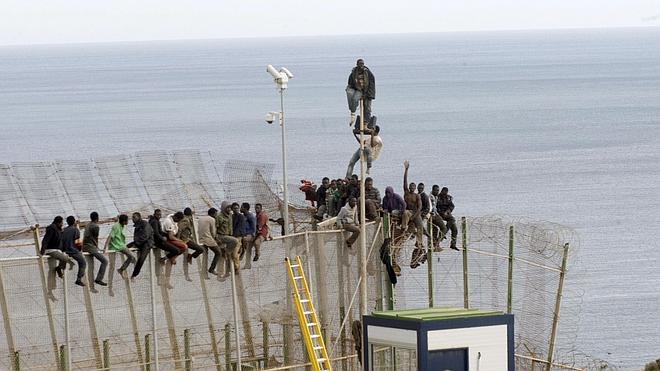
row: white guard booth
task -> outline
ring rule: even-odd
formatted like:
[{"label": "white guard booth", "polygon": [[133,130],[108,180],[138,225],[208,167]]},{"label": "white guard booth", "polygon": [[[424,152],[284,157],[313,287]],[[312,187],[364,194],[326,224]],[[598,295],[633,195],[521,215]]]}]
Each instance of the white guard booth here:
[{"label": "white guard booth", "polygon": [[514,320],[513,315],[495,311],[487,311],[475,309],[441,308],[429,308],[425,309],[374,312],[372,315],[364,316],[363,329],[363,346],[366,350],[366,359],[363,365],[365,371],[394,371],[407,370],[430,371],[514,371]]}]

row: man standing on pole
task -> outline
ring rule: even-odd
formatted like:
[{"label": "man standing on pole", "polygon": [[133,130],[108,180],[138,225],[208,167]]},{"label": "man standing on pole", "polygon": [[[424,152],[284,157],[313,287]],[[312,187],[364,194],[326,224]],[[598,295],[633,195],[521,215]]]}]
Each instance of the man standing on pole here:
[{"label": "man standing on pole", "polygon": [[348,78],[348,84],[346,88],[347,99],[350,112],[350,118],[349,126],[354,124],[356,117],[355,113],[359,106],[360,100],[363,99],[364,105],[364,116],[365,122],[369,122],[371,115],[371,101],[375,99],[375,91],[376,87],[375,82],[375,78],[373,74],[365,65],[363,59],[358,59],[356,64]]}]

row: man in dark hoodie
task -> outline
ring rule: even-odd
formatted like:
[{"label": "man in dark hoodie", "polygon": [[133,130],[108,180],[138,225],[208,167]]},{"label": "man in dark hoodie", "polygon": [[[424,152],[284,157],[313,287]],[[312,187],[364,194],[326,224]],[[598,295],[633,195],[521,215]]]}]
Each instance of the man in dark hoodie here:
[{"label": "man in dark hoodie", "polygon": [[153,215],[149,216],[149,224],[153,232],[153,236],[154,242],[155,247],[167,252],[166,257],[160,259],[163,264],[168,258],[171,263],[175,264],[175,258],[183,252],[173,245],[168,242],[168,236],[162,229],[160,221],[162,214],[160,209],[155,209]]},{"label": "man in dark hoodie", "polygon": [[80,239],[80,231],[76,224],[76,220],[74,216],[67,216],[66,221],[68,226],[62,231],[62,250],[77,262],[78,268],[77,278],[74,284],[81,286],[86,286],[82,281],[82,277],[84,277],[86,268],[86,261],[81,251],[76,246],[76,241]]},{"label": "man in dark hoodie", "polygon": [[[56,216],[51,224],[46,228],[44,236],[42,240],[40,254],[50,256],[49,263],[50,266],[54,259],[60,262],[58,264],[54,269],[58,276],[62,279],[67,263],[73,264],[73,259],[63,252],[61,243],[63,223],[63,218],[60,216]],[[49,275],[49,288],[54,288],[54,275]]]},{"label": "man in dark hoodie", "polygon": [[382,208],[384,212],[389,213],[396,218],[401,218],[401,225],[407,226],[409,219],[408,220],[409,215],[406,211],[406,203],[402,197],[394,192],[393,187],[389,186],[385,188],[385,196],[382,201]]},{"label": "man in dark hoodie", "polygon": [[355,113],[359,106],[360,99],[363,99],[364,103],[364,113],[365,121],[369,121],[371,114],[371,102],[375,97],[375,92],[376,88],[374,75],[365,65],[363,59],[358,59],[356,63],[356,67],[353,68],[349,76],[346,91],[351,120],[350,121],[349,126],[353,125],[356,117]]}]

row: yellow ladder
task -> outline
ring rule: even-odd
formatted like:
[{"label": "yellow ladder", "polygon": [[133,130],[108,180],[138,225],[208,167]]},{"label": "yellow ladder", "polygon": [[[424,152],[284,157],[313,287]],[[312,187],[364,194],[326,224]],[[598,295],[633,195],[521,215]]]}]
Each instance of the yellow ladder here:
[{"label": "yellow ladder", "polygon": [[311,296],[303,268],[300,256],[296,256],[295,263],[288,258],[285,259],[290,280],[293,286],[293,296],[305,345],[314,370],[315,371],[332,371],[332,367],[330,363],[317,315],[313,305]]}]

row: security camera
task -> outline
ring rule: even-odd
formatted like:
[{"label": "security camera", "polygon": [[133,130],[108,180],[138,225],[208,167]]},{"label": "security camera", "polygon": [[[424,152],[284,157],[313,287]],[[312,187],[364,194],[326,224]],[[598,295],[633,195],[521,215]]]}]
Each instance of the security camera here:
[{"label": "security camera", "polygon": [[283,72],[289,78],[287,79],[292,79],[294,76],[287,68],[283,67],[280,70],[280,72]]},{"label": "security camera", "polygon": [[265,119],[268,124],[272,124],[275,119],[275,116],[279,113],[275,112],[268,112]]},{"label": "security camera", "polygon": [[277,71],[272,65],[268,65],[267,68],[267,72],[276,80],[281,78],[280,72]]}]

